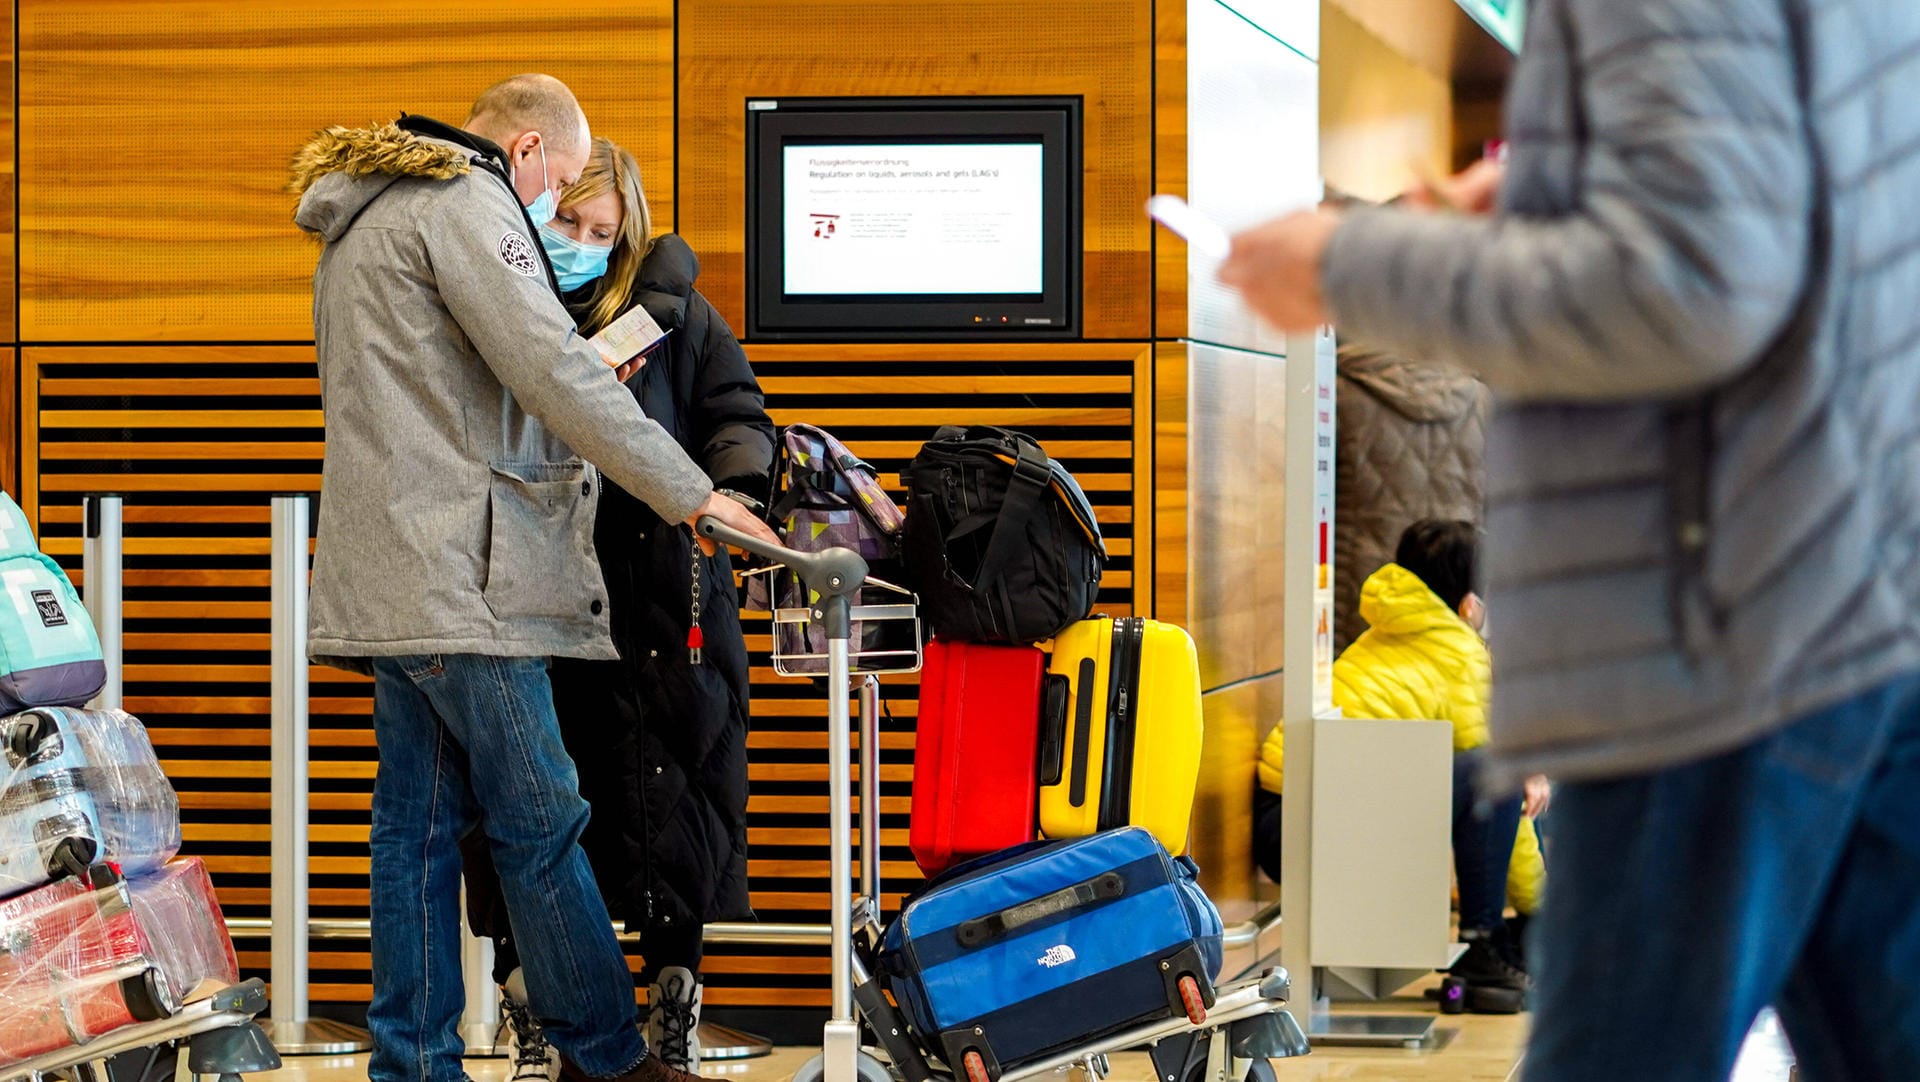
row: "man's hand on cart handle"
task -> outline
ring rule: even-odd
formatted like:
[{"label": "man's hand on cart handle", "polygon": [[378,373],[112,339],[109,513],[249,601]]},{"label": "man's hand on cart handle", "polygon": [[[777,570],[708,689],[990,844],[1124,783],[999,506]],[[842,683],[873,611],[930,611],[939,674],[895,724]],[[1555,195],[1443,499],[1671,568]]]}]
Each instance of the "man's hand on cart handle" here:
[{"label": "man's hand on cart handle", "polygon": [[[780,539],[767,525],[739,502],[718,492],[710,493],[703,507],[686,521],[694,528],[695,538],[704,553],[710,557],[717,552],[716,540],[708,535],[699,525],[703,519],[712,518],[728,529],[763,544],[780,547]],[[719,539],[736,544],[735,539],[723,537]]]}]

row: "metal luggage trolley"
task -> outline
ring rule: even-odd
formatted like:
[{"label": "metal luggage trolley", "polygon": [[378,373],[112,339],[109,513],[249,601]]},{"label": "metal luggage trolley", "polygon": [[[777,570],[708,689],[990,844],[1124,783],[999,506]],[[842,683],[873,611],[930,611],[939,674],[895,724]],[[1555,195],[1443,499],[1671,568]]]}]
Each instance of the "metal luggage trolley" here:
[{"label": "metal luggage trolley", "polygon": [[176,1077],[177,1057],[185,1051],[188,1071],[197,1079],[210,1074],[220,1082],[240,1082],[241,1074],[280,1069],[280,1057],[255,1019],[268,1005],[267,989],[259,979],[250,979],[190,1004],[170,1017],[125,1026],[78,1046],[67,1047],[0,1068],[0,1082],[46,1082],[54,1077],[79,1082],[169,1082]]},{"label": "metal luggage trolley", "polygon": [[[822,1051],[794,1073],[796,1082],[990,1082],[976,1058],[963,1068],[939,1064],[914,1035],[873,974],[882,928],[880,898],[878,673],[918,671],[920,660],[917,599],[897,586],[870,579],[864,558],[844,547],[804,553],[769,545],[705,516],[696,524],[702,536],[743,550],[796,573],[816,600],[810,608],[776,610],[775,625],[819,621],[825,632],[826,654],[782,652],[776,627],[775,670],[782,675],[819,676],[819,662],[825,659],[829,709],[831,1014],[824,1028]],[[1274,1082],[1273,1059],[1307,1054],[1308,1040],[1285,1007],[1291,989],[1287,972],[1276,967],[1255,978],[1222,986],[1202,1019],[1179,1018],[1139,1026],[1004,1072],[997,1082],[1014,1082],[1077,1070],[1084,1082],[1100,1082],[1108,1075],[1108,1054],[1142,1047],[1150,1052],[1160,1082]],[[851,682],[861,674],[861,897],[853,897],[850,798]],[[856,620],[913,620],[914,632],[911,649],[851,650],[852,623]],[[855,605],[854,599],[866,584],[897,591],[906,599],[897,605]],[[874,1051],[862,1047],[862,1022],[878,1042]]]}]

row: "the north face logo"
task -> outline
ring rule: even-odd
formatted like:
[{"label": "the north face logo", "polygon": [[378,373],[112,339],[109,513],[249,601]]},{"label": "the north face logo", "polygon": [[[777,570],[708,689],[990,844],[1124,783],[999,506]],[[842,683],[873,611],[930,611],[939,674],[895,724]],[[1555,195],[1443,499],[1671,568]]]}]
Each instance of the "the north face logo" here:
[{"label": "the north face logo", "polygon": [[31,595],[37,609],[39,617],[45,627],[50,628],[66,626],[68,621],[55,593],[49,590],[34,590]]},{"label": "the north face logo", "polygon": [[507,266],[523,276],[532,277],[538,276],[540,268],[538,257],[529,240],[524,236],[516,232],[511,232],[502,236],[498,247],[499,255]]},{"label": "the north face logo", "polygon": [[1077,960],[1077,955],[1069,945],[1061,944],[1051,948],[1037,960],[1039,964],[1051,969]]}]

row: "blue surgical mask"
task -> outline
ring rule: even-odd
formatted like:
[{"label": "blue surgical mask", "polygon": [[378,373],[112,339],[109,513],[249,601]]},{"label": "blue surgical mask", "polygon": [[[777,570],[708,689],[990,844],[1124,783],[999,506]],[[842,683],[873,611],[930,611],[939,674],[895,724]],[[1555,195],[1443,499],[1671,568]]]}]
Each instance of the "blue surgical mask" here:
[{"label": "blue surgical mask", "polygon": [[539,228],[541,241],[552,263],[559,286],[564,291],[572,291],[606,274],[612,247],[587,244],[567,236],[544,223]]},{"label": "blue surgical mask", "polygon": [[526,209],[531,220],[538,226],[544,228],[545,224],[551,221],[556,211],[556,203],[553,193],[549,190],[543,190],[533,203]]},{"label": "blue surgical mask", "polygon": [[542,193],[525,209],[536,228],[543,226],[553,218],[556,212],[557,204],[553,193],[550,187],[546,161],[544,153],[544,137],[538,146],[542,164]]}]

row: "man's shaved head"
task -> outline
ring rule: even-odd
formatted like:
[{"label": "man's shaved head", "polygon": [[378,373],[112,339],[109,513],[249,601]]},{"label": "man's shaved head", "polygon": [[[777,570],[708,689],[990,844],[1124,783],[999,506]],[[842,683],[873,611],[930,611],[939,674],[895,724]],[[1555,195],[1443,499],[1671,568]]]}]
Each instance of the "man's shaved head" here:
[{"label": "man's shaved head", "polygon": [[564,83],[545,74],[521,74],[502,81],[484,90],[475,101],[463,128],[506,146],[524,132],[538,131],[551,150],[570,155],[577,153],[584,157],[589,137],[586,119],[574,95]]}]

